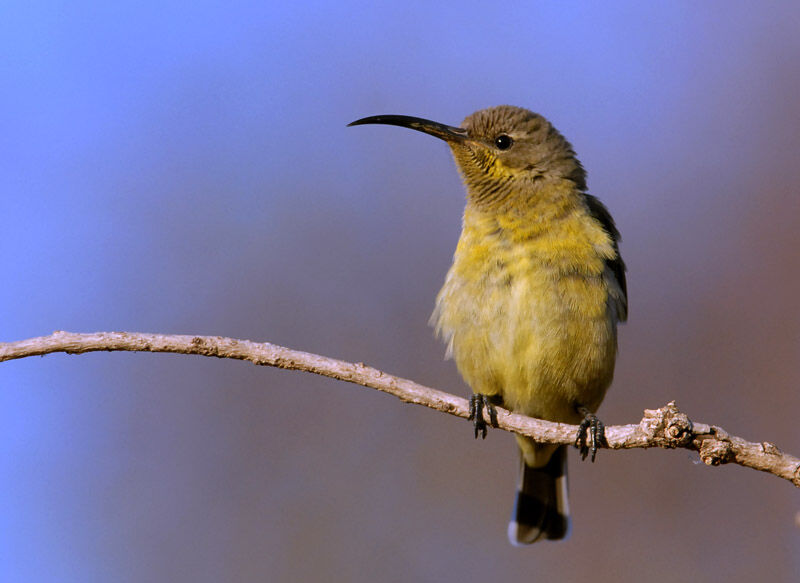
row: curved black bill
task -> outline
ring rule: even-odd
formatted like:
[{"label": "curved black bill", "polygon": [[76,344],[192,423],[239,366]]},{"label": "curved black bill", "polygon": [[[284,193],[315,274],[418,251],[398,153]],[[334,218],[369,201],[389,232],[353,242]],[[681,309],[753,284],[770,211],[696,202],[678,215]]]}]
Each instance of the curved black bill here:
[{"label": "curved black bill", "polygon": [[447,141],[460,141],[467,138],[467,131],[461,128],[450,126],[422,118],[400,115],[377,115],[363,118],[350,123],[348,127],[357,125],[372,124],[379,124],[400,126],[419,131]]}]

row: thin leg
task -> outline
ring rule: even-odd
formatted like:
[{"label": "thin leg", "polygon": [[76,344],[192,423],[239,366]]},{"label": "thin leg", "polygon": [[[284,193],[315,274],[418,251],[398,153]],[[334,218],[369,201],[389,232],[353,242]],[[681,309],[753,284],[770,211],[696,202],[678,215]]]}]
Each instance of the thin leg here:
[{"label": "thin leg", "polygon": [[577,411],[584,416],[580,424],[576,438],[575,447],[579,449],[583,461],[591,452],[591,461],[594,463],[598,447],[602,447],[606,445],[604,430],[604,424],[590,411],[586,407],[578,406]]},{"label": "thin leg", "polygon": [[497,412],[492,397],[484,394],[475,393],[471,396],[468,420],[474,421],[475,439],[480,435],[484,440],[487,434],[487,423],[484,417],[484,407],[489,415],[489,425],[493,427],[498,427]]}]

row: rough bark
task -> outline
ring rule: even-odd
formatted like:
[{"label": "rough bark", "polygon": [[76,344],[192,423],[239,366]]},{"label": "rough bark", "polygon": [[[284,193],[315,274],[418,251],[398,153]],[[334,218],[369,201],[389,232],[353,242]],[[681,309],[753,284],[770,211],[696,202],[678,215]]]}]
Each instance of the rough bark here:
[{"label": "rough bark", "polygon": [[[422,405],[466,419],[470,413],[468,400],[377,370],[362,363],[352,363],[274,345],[222,337],[118,332],[72,333],[57,330],[52,335],[0,344],[0,362],[27,357],[59,352],[74,354],[97,351],[132,351],[189,354],[246,360],[254,364],[309,372],[365,386],[391,394],[406,402]],[[769,442],[754,443],[729,434],[719,427],[693,422],[671,402],[657,410],[645,410],[643,418],[638,424],[605,427],[605,442],[599,445],[612,449],[646,448],[653,447],[690,449],[698,452],[703,462],[709,465],[732,463],[774,474],[800,487],[800,459],[785,453]],[[531,437],[542,443],[574,444],[578,427],[523,416],[498,408],[497,422],[499,428]]]}]

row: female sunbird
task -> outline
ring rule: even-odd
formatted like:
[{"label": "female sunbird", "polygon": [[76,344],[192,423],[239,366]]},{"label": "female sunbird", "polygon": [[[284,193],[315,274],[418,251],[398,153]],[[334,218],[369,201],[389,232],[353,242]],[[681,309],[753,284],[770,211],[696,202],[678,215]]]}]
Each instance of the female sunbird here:
[{"label": "female sunbird", "polygon": [[[519,107],[499,106],[472,113],[458,128],[409,116],[385,115],[364,118],[349,125],[386,124],[411,128],[445,140],[450,147],[468,193],[462,228],[452,265],[437,298],[432,321],[473,393],[471,408],[477,434],[486,435],[484,408],[492,424],[496,404],[529,416],[566,423],[581,423],[576,442],[585,458],[591,446],[593,460],[604,426],[594,415],[612,380],[617,350],[617,323],[627,320],[626,270],[618,249],[619,234],[606,207],[586,190],[586,174],[568,141],[542,116]],[[569,529],[566,475],[566,446],[540,444],[517,435],[522,460],[517,499],[507,535],[513,544],[529,544],[542,539],[565,539]]]}]

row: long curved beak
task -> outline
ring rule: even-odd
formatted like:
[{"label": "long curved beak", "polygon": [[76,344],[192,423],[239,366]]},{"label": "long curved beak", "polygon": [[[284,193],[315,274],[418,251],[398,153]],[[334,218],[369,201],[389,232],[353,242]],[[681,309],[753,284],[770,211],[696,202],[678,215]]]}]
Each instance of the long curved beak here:
[{"label": "long curved beak", "polygon": [[378,115],[363,118],[350,123],[348,127],[357,125],[372,124],[379,124],[400,126],[419,131],[433,136],[449,142],[463,141],[468,138],[466,130],[458,127],[450,126],[422,118],[400,115]]}]

